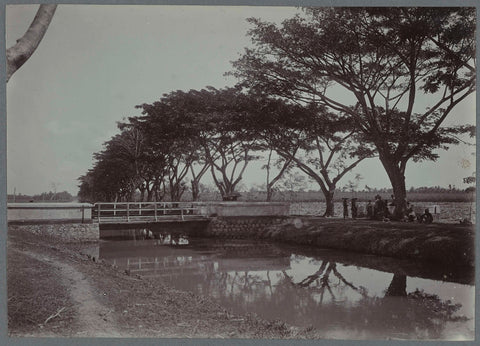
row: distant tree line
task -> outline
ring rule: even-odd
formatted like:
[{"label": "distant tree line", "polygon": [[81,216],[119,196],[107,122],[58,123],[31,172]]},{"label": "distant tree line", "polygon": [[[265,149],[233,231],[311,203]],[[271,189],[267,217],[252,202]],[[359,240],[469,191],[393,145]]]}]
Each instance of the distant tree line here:
[{"label": "distant tree line", "polygon": [[[407,192],[407,200],[410,202],[470,202],[475,200],[475,187],[471,186],[464,189],[458,189],[451,185],[448,187],[442,187],[438,186],[428,187],[409,188]],[[290,190],[282,182],[281,187],[274,196],[272,200],[277,201],[286,201],[284,200],[299,202],[324,201],[325,199],[321,191],[317,190],[307,189],[299,183]],[[379,195],[386,200],[390,200],[393,190],[392,188],[372,188],[365,186],[366,188],[352,190],[347,184],[336,191],[334,201],[341,202],[343,198],[357,198],[359,202],[364,201],[373,201],[376,195]],[[247,201],[260,201],[265,200],[265,190],[257,187],[253,187],[247,191],[242,191],[242,198]],[[215,199],[215,195],[211,193],[205,192],[205,198]]]},{"label": "distant tree line", "polygon": [[[239,84],[235,88],[175,91],[150,104],[139,105],[143,116],[130,118],[119,125],[120,133],[105,143],[104,150],[94,155],[95,164],[80,180],[80,198],[92,201],[130,200],[137,190],[141,200],[180,200],[189,185],[193,201],[199,198],[199,184],[203,176],[210,173],[224,201],[234,199],[248,164],[261,156],[266,157],[266,199],[271,200],[276,182],[295,167],[318,184],[327,203],[325,215],[333,215],[334,194],[340,180],[366,158],[378,157],[389,177],[396,202],[395,215],[400,218],[406,210],[406,190],[405,173],[408,161],[437,160],[437,150],[459,143],[461,134],[474,135],[474,126],[445,126],[444,120],[458,104],[475,91],[475,9],[463,7],[451,8],[305,8],[302,13],[278,25],[249,18],[253,27],[249,32],[253,44],[233,65],[234,69],[230,74],[238,78]],[[423,110],[417,105],[418,95],[430,95],[432,104]],[[358,186],[358,182],[351,182],[351,190]]]},{"label": "distant tree line", "polygon": [[71,202],[75,200],[75,197],[70,194],[70,193],[66,191],[60,192],[54,192],[51,191],[47,192],[43,192],[40,194],[32,195],[18,194],[12,195],[14,194],[7,194],[7,202],[20,202],[18,203],[25,202]]}]

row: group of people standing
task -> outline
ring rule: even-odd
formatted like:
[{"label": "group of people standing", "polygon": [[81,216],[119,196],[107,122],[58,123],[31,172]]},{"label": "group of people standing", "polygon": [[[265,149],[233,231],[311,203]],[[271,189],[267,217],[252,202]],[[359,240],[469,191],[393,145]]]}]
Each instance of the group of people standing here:
[{"label": "group of people standing", "polygon": [[[388,204],[386,200],[382,200],[381,196],[377,195],[375,198],[375,203],[373,204],[369,200],[366,208],[367,218],[372,219],[377,219],[381,220],[390,215],[388,208]],[[358,213],[357,198],[351,198],[351,214],[353,219],[356,219],[358,217]],[[349,218],[348,205],[348,198],[342,198],[343,202],[343,214],[344,218]]]},{"label": "group of people standing", "polygon": [[[380,195],[376,195],[374,203],[372,201],[368,201],[366,208],[366,217],[371,220],[378,220],[389,221],[392,217],[392,213],[388,207],[395,207],[396,203],[393,194],[391,203],[383,199]],[[413,205],[407,202],[407,209],[403,221],[410,222],[418,221],[420,223],[433,223],[433,216],[427,208],[422,215],[416,215],[413,208]],[[354,220],[358,217],[358,213],[357,198],[351,198],[351,215]],[[349,217],[348,204],[348,198],[342,198],[343,202],[343,215],[344,219]]]}]

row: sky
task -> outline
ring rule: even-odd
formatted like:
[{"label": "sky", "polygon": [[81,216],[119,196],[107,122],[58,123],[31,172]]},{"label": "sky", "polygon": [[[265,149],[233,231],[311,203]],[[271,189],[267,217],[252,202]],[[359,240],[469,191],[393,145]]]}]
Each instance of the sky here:
[{"label": "sky", "polygon": [[[251,17],[278,22],[290,17],[298,10],[292,7],[169,6],[59,5],[45,36],[33,56],[12,76],[7,85],[7,193],[36,194],[55,189],[76,195],[78,191],[78,177],[86,173],[93,163],[92,154],[102,150],[102,144],[118,132],[116,123],[126,117],[140,115],[135,105],[157,101],[163,94],[176,90],[200,89],[210,85],[219,88],[235,85],[236,79],[223,75],[232,69],[231,62],[239,57],[251,40],[246,34],[250,26],[245,19]],[[460,145],[441,152],[438,162],[409,163],[406,174],[407,186],[454,186],[464,189],[463,178],[475,172],[475,147]],[[23,35],[35,15],[38,5],[8,5],[6,13],[6,44],[8,49]],[[338,186],[344,185],[359,172],[363,178],[360,185],[381,188],[390,186],[388,178],[378,159],[363,160],[351,174],[345,176]],[[450,114],[448,122],[454,124],[475,123],[475,95],[471,95]],[[244,187],[263,184],[266,173],[260,169],[262,163],[255,163],[248,167],[243,180]],[[419,101],[419,107],[428,106],[429,97]],[[203,183],[212,183],[208,177]]]}]

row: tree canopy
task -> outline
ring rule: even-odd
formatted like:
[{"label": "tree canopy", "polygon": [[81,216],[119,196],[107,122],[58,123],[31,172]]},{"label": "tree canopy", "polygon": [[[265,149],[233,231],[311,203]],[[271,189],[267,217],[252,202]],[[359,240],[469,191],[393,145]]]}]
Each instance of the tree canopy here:
[{"label": "tree canopy", "polygon": [[333,216],[334,209],[333,200],[335,190],[339,181],[365,158],[373,156],[373,151],[371,147],[361,141],[361,136],[355,128],[355,124],[351,122],[349,118],[341,114],[328,113],[325,107],[312,104],[305,106],[289,103],[282,100],[260,99],[253,110],[249,114],[250,118],[243,122],[245,127],[251,131],[263,148],[275,150],[284,160],[285,164],[294,165],[311,178],[318,184],[325,197],[327,204],[325,216]]},{"label": "tree canopy", "polygon": [[209,171],[222,197],[226,200],[234,199],[238,194],[237,188],[249,163],[267,152],[270,159],[274,150],[280,159],[277,175],[271,179],[267,170],[268,194],[289,168],[296,166],[318,183],[327,201],[326,215],[333,215],[333,197],[338,181],[362,160],[372,155],[372,151],[368,146],[360,145],[360,135],[355,130],[355,124],[342,114],[329,114],[326,109],[315,105],[305,106],[281,100],[270,99],[235,88],[216,89],[209,87],[203,90],[177,91],[165,95],[158,101],[137,106],[142,112],[142,116],[132,117],[119,125],[120,133],[105,143],[104,150],[94,155],[96,162],[94,168],[81,178],[81,193],[86,199],[121,200],[132,200],[135,191],[140,191],[140,200],[161,200],[168,194],[171,201],[179,201],[188,186],[186,179],[191,178],[191,190],[194,201],[199,198],[201,178]]},{"label": "tree canopy", "polygon": [[[475,8],[403,8],[305,8],[303,13],[285,21],[280,25],[264,22],[259,19],[248,19],[253,27],[249,32],[254,47],[246,49],[244,55],[233,63],[235,70],[231,73],[239,78],[243,86],[264,94],[289,99],[298,103],[312,102],[348,115],[369,142],[374,144],[380,159],[391,181],[400,213],[405,209],[405,171],[408,160],[437,159],[437,155],[434,150],[458,142],[457,134],[470,131],[468,126],[445,126],[444,121],[454,107],[475,91]],[[431,106],[423,106],[419,100],[428,95]]]},{"label": "tree canopy", "polygon": [[[278,25],[251,18],[252,29],[248,32],[254,44],[233,64],[234,70],[230,73],[240,80],[234,88],[175,91],[164,95],[157,101],[136,106],[142,111],[142,116],[134,117],[119,125],[121,133],[105,143],[105,149],[95,155],[96,165],[81,179],[83,191],[99,190],[102,198],[128,199],[138,190],[142,198],[160,200],[168,194],[171,200],[180,200],[190,185],[193,200],[199,199],[201,178],[209,171],[224,200],[234,197],[248,164],[267,154],[267,199],[271,198],[274,184],[294,166],[318,183],[327,201],[326,215],[333,215],[333,196],[339,181],[365,158],[378,156],[391,182],[395,198],[396,216],[401,217],[406,208],[405,174],[408,161],[437,160],[439,150],[460,142],[463,134],[474,135],[472,125],[448,126],[445,120],[456,106],[475,91],[475,12],[473,8],[372,8],[310,8]],[[275,165],[278,172],[274,176],[271,170]]]}]

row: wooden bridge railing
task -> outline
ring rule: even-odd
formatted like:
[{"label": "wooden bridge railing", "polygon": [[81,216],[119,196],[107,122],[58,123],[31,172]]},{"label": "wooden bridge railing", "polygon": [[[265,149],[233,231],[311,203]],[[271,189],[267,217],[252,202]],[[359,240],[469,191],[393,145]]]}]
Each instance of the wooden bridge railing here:
[{"label": "wooden bridge railing", "polygon": [[200,207],[203,203],[193,202],[124,202],[106,203],[96,203],[92,211],[92,216],[93,220],[99,223],[106,222],[134,222],[149,221],[170,220],[180,220],[185,221],[186,219],[199,218],[204,218],[207,216],[202,214]]}]

